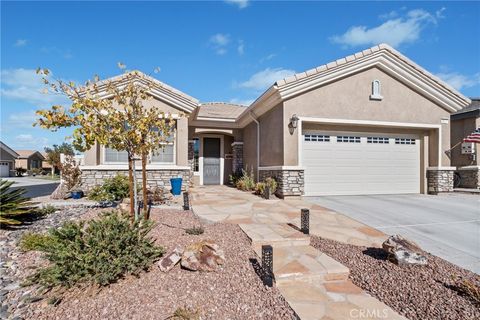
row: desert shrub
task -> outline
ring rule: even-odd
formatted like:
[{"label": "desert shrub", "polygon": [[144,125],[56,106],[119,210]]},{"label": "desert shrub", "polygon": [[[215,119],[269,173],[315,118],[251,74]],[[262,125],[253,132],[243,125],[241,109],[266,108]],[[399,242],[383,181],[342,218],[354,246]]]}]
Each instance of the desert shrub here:
[{"label": "desert shrub", "polygon": [[247,170],[242,170],[242,174],[241,178],[239,178],[236,184],[237,189],[239,189],[245,191],[250,191],[255,189],[255,181],[253,175],[253,171],[252,169],[249,173]]},{"label": "desert shrub", "polygon": [[266,184],[263,182],[258,182],[257,184],[256,182],[255,189],[255,194],[259,195],[263,195],[264,193]]},{"label": "desert shrub", "polygon": [[185,307],[179,307],[174,311],[173,315],[167,318],[167,319],[178,320],[199,320],[200,318],[200,311],[197,309],[193,309]]},{"label": "desert shrub", "polygon": [[54,244],[51,242],[52,238],[48,235],[47,234],[33,233],[25,233],[20,240],[20,241],[19,245],[21,250],[26,251],[41,251],[45,248]]},{"label": "desert shrub", "polygon": [[22,188],[11,190],[10,187],[15,182],[0,179],[0,226],[7,225],[14,225],[21,224],[23,218],[27,217],[32,212],[33,208],[31,203],[29,198],[23,196],[26,192],[26,190]]},{"label": "desert shrub", "polygon": [[195,227],[185,229],[185,232],[190,235],[199,235],[204,233],[204,229],[200,226],[193,226]]},{"label": "desert shrub", "polygon": [[456,291],[465,296],[469,298],[473,302],[480,307],[480,287],[474,283],[474,282],[469,279],[466,279],[459,276],[452,276],[452,280],[454,280],[455,284],[453,287]]},{"label": "desert shrub", "polygon": [[34,176],[43,174],[42,173],[42,169],[40,168],[34,168],[30,170],[29,169],[28,174]]},{"label": "desert shrub", "polygon": [[107,178],[104,180],[102,185],[98,185],[94,187],[90,190],[88,194],[88,198],[95,201],[115,201],[121,200],[129,196],[129,181],[127,176],[118,173],[115,177]]},{"label": "desert shrub", "polygon": [[147,196],[149,200],[149,203],[158,204],[162,204],[166,202],[169,199],[168,196],[170,193],[167,189],[159,187],[155,187],[155,188],[147,190]]},{"label": "desert shrub", "polygon": [[275,179],[271,177],[267,177],[264,182],[266,186],[270,187],[269,188],[271,193],[274,194],[276,192],[277,188],[277,183]]},{"label": "desert shrub", "polygon": [[236,186],[236,185],[238,181],[242,176],[242,170],[238,170],[234,173],[229,175],[229,182],[232,186]]},{"label": "desert shrub", "polygon": [[46,204],[48,205],[43,206],[40,208],[35,210],[38,214],[42,215],[46,215],[51,214],[57,211],[57,208],[54,206],[50,204]]},{"label": "desert shrub", "polygon": [[77,222],[67,222],[57,229],[51,229],[45,236],[29,236],[24,241],[24,248],[31,248],[45,253],[45,258],[51,262],[49,266],[38,270],[35,274],[29,277],[29,281],[49,288],[59,286],[70,287],[78,283],[97,284],[103,286],[113,282],[128,274],[137,274],[148,267],[159,257],[163,254],[164,249],[155,245],[153,240],[147,236],[154,225],[149,221],[131,223],[127,214],[119,211],[105,212],[99,219],[92,220],[87,223],[83,221]]}]

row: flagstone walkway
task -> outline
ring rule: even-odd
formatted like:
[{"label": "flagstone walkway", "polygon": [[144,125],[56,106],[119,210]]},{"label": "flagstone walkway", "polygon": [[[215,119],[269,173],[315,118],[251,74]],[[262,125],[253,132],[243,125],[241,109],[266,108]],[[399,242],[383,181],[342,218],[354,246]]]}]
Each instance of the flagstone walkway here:
[{"label": "flagstone walkway", "polygon": [[244,192],[225,186],[198,186],[191,189],[193,211],[200,217],[213,222],[220,221],[238,224],[252,241],[252,246],[260,258],[262,244],[270,244],[273,248],[273,269],[276,285],[286,300],[301,319],[307,320],[382,319],[405,319],[383,303],[372,297],[348,280],[349,269],[327,255],[310,246],[310,238],[299,231],[300,223],[300,208],[310,208],[310,233],[321,237],[355,245],[380,247],[388,235],[336,212],[300,199],[274,200],[265,200],[248,192]]}]

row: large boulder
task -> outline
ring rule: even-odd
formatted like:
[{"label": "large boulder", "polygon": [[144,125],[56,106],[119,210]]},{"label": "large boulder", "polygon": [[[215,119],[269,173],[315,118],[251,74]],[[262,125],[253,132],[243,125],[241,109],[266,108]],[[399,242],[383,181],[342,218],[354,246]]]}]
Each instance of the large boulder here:
[{"label": "large boulder", "polygon": [[399,235],[393,235],[388,238],[382,245],[383,249],[388,253],[388,259],[398,265],[412,264],[425,265],[427,264],[427,258],[423,254],[423,252],[419,246],[414,242],[406,239]]},{"label": "large boulder", "polygon": [[225,262],[224,252],[219,247],[216,243],[210,240],[205,240],[192,244],[185,248],[181,258],[181,266],[189,270],[194,271],[214,271],[217,267]]}]

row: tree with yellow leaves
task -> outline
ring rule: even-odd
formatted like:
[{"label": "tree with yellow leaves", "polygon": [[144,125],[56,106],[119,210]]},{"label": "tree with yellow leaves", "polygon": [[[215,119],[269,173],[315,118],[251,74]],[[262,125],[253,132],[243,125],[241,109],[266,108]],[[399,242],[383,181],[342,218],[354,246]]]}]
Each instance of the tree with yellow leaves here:
[{"label": "tree with yellow leaves", "polygon": [[[42,75],[47,92],[65,95],[72,102],[70,106],[53,105],[50,109],[36,111],[40,117],[36,123],[43,128],[55,131],[60,128],[74,127],[73,136],[73,146],[80,151],[85,151],[89,149],[96,143],[100,144],[118,151],[126,151],[128,156],[128,167],[130,187],[130,212],[133,217],[138,220],[136,186],[136,177],[134,170],[136,156],[142,156],[142,169],[144,212],[144,217],[148,219],[147,212],[146,164],[148,155],[161,150],[175,129],[175,121],[157,107],[145,107],[145,101],[154,98],[150,95],[151,89],[151,82],[146,80],[144,74],[135,71],[131,72],[125,72],[123,76],[101,81],[96,75],[93,81],[87,81],[83,86],[57,79],[49,80],[51,72],[47,69],[38,68],[37,73]],[[119,63],[120,69],[125,69],[124,65]]]}]

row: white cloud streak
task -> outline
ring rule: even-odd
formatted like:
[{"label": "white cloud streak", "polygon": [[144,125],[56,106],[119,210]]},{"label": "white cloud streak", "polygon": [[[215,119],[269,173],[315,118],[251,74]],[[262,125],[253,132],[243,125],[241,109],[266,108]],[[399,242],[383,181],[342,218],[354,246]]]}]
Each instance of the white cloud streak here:
[{"label": "white cloud streak", "polygon": [[211,36],[209,41],[211,46],[214,48],[215,52],[219,55],[223,55],[228,52],[227,51],[227,46],[230,42],[230,35],[221,33],[214,34],[216,35]]},{"label": "white cloud streak", "polygon": [[267,68],[254,74],[248,80],[241,83],[238,86],[242,88],[253,89],[257,91],[261,91],[264,90],[275,83],[277,81],[287,77],[295,73],[295,71],[290,69],[278,68]]},{"label": "white cloud streak", "polygon": [[243,9],[249,6],[249,0],[225,0],[226,3],[237,6],[239,9]]},{"label": "white cloud streak", "polygon": [[17,39],[14,44],[15,47],[23,47],[27,45],[28,41],[25,39]]},{"label": "white cloud streak", "polygon": [[461,91],[460,90],[480,85],[480,72],[473,75],[464,75],[457,72],[442,72],[435,75],[444,81],[457,90]]},{"label": "white cloud streak", "polygon": [[442,8],[433,14],[422,9],[409,10],[403,17],[397,17],[397,13],[393,11],[380,17],[387,20],[378,26],[369,28],[363,25],[350,27],[343,35],[335,35],[330,38],[332,42],[340,44],[346,47],[353,47],[371,45],[375,45],[381,43],[386,43],[394,47],[397,47],[404,44],[413,43],[420,39],[421,33],[428,25],[437,24],[438,20],[444,17],[443,13],[446,8]]}]

